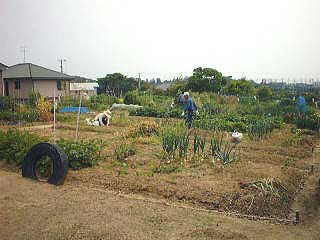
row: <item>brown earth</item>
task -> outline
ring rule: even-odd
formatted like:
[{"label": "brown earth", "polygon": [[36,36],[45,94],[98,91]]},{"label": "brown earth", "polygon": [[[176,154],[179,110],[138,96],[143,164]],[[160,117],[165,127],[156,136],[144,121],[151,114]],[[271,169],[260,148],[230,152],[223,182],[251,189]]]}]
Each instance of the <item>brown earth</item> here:
[{"label": "brown earth", "polygon": [[67,184],[57,187],[23,178],[17,173],[0,170],[0,232],[1,240],[37,239],[135,239],[139,240],[146,239],[222,239],[238,239],[303,240],[319,240],[320,215],[309,216],[308,220],[298,225],[278,225],[269,223],[229,217],[223,215],[184,208],[169,206],[163,203],[156,203],[139,195],[120,195],[115,192],[94,189],[82,184]]}]

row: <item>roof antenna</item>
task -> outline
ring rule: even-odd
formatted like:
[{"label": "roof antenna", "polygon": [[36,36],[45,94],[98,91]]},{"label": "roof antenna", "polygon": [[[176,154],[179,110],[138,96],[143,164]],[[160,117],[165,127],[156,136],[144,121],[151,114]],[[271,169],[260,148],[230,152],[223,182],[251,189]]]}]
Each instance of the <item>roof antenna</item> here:
[{"label": "roof antenna", "polygon": [[67,61],[66,59],[58,59],[58,60],[60,63],[60,68],[62,74],[63,72],[63,63]]},{"label": "roof antenna", "polygon": [[28,51],[26,46],[21,46],[20,48],[20,52],[24,53],[23,54],[23,61],[25,64],[26,60],[26,54]]}]

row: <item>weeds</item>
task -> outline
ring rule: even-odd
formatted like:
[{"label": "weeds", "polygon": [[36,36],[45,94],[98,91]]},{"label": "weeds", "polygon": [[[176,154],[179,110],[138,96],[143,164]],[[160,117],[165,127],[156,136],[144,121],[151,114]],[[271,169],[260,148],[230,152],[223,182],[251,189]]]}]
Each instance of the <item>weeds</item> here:
[{"label": "weeds", "polygon": [[144,122],[139,124],[127,134],[127,137],[148,137],[155,136],[159,135],[159,130],[160,132],[159,126],[157,123],[153,122]]},{"label": "weeds", "polygon": [[37,136],[26,132],[22,132],[11,130],[10,130],[6,132],[0,130],[0,160],[5,160],[10,163],[13,163],[18,166],[21,166],[25,155],[30,150],[32,146],[45,140]]},{"label": "weeds", "polygon": [[136,154],[136,148],[135,150],[134,146],[124,143],[121,144],[115,147],[114,152],[114,158],[119,161],[123,162],[128,157]]}]

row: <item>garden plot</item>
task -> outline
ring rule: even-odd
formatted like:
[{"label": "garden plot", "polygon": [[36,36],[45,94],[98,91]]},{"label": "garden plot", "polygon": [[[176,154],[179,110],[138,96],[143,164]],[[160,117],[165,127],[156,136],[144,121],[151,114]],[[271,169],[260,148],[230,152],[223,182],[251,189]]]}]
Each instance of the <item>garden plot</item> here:
[{"label": "garden plot", "polygon": [[[66,183],[74,185],[80,182],[94,188],[115,190],[127,193],[138,193],[157,198],[164,198],[183,202],[204,208],[267,217],[288,218],[292,213],[291,205],[301,185],[307,177],[313,157],[311,149],[312,143],[315,139],[310,136],[298,136],[292,133],[289,126],[274,130],[268,138],[260,140],[251,139],[246,135],[241,143],[235,147],[236,158],[230,164],[224,164],[218,159],[210,155],[210,139],[213,133],[209,130],[196,131],[197,136],[207,140],[203,152],[194,153],[194,131],[190,135],[190,146],[185,156],[175,159],[166,156],[162,144],[161,137],[157,136],[160,119],[128,116],[124,113],[118,113],[114,117],[110,128],[100,128],[87,126],[81,121],[79,138],[83,140],[102,139],[105,143],[103,158],[96,167],[69,172]],[[66,119],[58,124],[55,135],[56,139],[75,139],[75,126],[72,122],[74,118],[70,117],[70,121]],[[53,140],[53,130],[37,128],[27,131]],[[226,134],[223,138],[228,141]]]}]

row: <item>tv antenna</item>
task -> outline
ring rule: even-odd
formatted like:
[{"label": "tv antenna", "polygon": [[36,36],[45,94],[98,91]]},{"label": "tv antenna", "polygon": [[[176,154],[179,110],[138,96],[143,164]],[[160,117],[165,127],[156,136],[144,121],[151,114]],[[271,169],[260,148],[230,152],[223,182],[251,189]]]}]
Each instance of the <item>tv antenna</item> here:
[{"label": "tv antenna", "polygon": [[26,46],[21,46],[20,48],[20,52],[24,53],[23,54],[23,61],[25,64],[26,60],[26,54],[28,51]]},{"label": "tv antenna", "polygon": [[68,61],[65,59],[58,59],[58,60],[60,63],[60,70],[62,74],[63,72],[63,63]]}]

